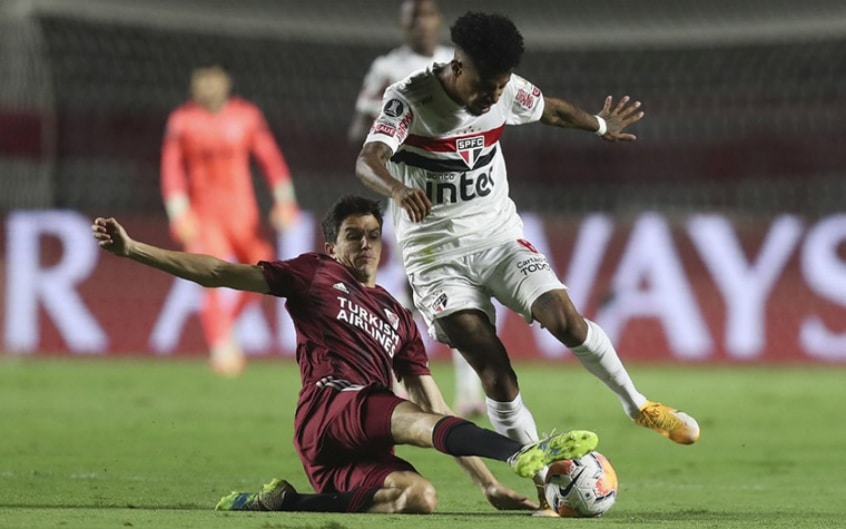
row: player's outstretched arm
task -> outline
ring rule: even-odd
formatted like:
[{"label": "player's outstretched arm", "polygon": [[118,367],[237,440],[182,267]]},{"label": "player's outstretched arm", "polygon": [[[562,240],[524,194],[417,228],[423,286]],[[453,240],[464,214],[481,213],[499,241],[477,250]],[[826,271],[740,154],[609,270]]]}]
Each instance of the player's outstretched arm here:
[{"label": "player's outstretched arm", "polygon": [[253,265],[234,264],[206,255],[167,250],[137,241],[129,237],[123,226],[114,219],[98,217],[94,221],[91,228],[94,237],[102,249],[117,256],[126,257],[140,263],[163,271],[175,276],[195,282],[206,287],[228,287],[233,289],[264,293],[269,290],[261,267]]},{"label": "player's outstretched arm", "polygon": [[434,379],[431,375],[403,375],[402,382],[408,394],[408,399],[419,407],[424,411],[441,415],[455,415],[446,403],[441,392]]},{"label": "player's outstretched arm", "polygon": [[554,98],[544,98],[545,107],[540,121],[545,124],[559,127],[576,128],[596,133],[608,141],[634,141],[638,138],[633,134],[624,132],[626,128],[643,118],[644,112],[638,110],[642,104],[638,101],[631,101],[630,96],[624,96],[614,105],[612,96],[607,96],[602,109],[598,114],[592,115],[565,100]]},{"label": "player's outstretched arm", "polygon": [[536,510],[540,507],[524,495],[517,492],[502,484],[496,479],[482,460],[477,457],[457,457],[455,459],[469,477],[482,491],[489,503],[498,510]]}]

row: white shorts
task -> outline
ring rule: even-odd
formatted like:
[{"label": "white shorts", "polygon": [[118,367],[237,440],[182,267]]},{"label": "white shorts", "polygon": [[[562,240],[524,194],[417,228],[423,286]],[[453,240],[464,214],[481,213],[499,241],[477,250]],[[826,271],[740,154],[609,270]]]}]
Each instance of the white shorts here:
[{"label": "white shorts", "polygon": [[495,298],[505,306],[522,316],[528,322],[533,322],[531,307],[542,294],[554,290],[567,289],[551,268],[545,256],[536,251],[529,242],[521,239],[486,250],[438,263],[432,266],[409,274],[415,305],[426,321],[430,336],[438,341],[449,343],[435,320],[460,310],[477,309],[486,313],[491,323],[495,325],[495,310],[490,298]]}]

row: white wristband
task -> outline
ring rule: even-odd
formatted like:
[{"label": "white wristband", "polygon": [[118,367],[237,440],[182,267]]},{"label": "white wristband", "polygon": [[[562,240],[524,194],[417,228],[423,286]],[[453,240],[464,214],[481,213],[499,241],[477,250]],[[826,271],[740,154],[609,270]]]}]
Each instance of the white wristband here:
[{"label": "white wristband", "polygon": [[183,213],[190,210],[191,205],[188,197],[185,193],[179,192],[165,200],[165,207],[168,218],[171,222],[175,221],[181,217]]},{"label": "white wristband", "polygon": [[595,117],[598,123],[598,129],[594,133],[598,136],[604,136],[607,131],[607,124],[605,120],[601,117],[597,115],[593,117]]},{"label": "white wristband", "polygon": [[289,178],[288,180],[277,183],[273,188],[272,193],[275,201],[283,203],[295,202],[296,198],[293,183]]}]

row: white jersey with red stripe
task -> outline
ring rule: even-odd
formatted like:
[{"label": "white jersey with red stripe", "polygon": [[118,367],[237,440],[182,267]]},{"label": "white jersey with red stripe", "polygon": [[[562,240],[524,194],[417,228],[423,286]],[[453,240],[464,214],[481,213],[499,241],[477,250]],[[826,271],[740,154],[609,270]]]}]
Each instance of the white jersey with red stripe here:
[{"label": "white jersey with red stripe", "polygon": [[390,173],[408,187],[424,190],[433,204],[432,213],[421,222],[413,223],[402,208],[392,207],[395,232],[407,272],[411,273],[426,268],[443,259],[469,254],[523,238],[523,224],[509,195],[506,167],[499,140],[505,126],[535,122],[540,119],[544,105],[540,89],[513,73],[498,102],[481,116],[471,114],[452,100],[445,91],[435,72],[446,65],[436,65],[429,69],[415,74],[389,87],[385,92],[382,109],[365,141],[386,143],[394,154],[387,166]]}]

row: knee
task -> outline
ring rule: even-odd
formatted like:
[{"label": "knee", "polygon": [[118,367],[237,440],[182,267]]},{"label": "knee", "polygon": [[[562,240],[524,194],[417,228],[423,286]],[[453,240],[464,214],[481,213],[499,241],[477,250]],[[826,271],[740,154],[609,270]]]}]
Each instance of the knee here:
[{"label": "knee", "polygon": [[406,489],[403,495],[404,501],[399,512],[411,514],[430,514],[434,512],[437,506],[437,494],[433,485],[429,482],[425,480],[420,480]]},{"label": "knee", "polygon": [[586,337],[587,327],[584,319],[568,299],[557,296],[554,291],[541,296],[535,303],[532,309],[533,317],[560,341],[569,347],[580,345]]},{"label": "knee", "polygon": [[585,328],[580,330],[579,321],[584,321],[564,313],[554,313],[541,324],[552,334],[569,346],[580,344],[579,335],[584,334]]},{"label": "knee", "polygon": [[477,344],[487,344],[496,334],[495,329],[484,313],[477,311],[462,311],[437,320],[435,324],[439,326],[441,332],[447,339],[452,347],[463,349],[471,348]]},{"label": "knee", "polygon": [[485,363],[477,372],[480,380],[484,388],[489,388],[496,394],[496,388],[500,388],[505,385],[517,385],[517,375],[510,363],[498,364],[500,363]]}]

